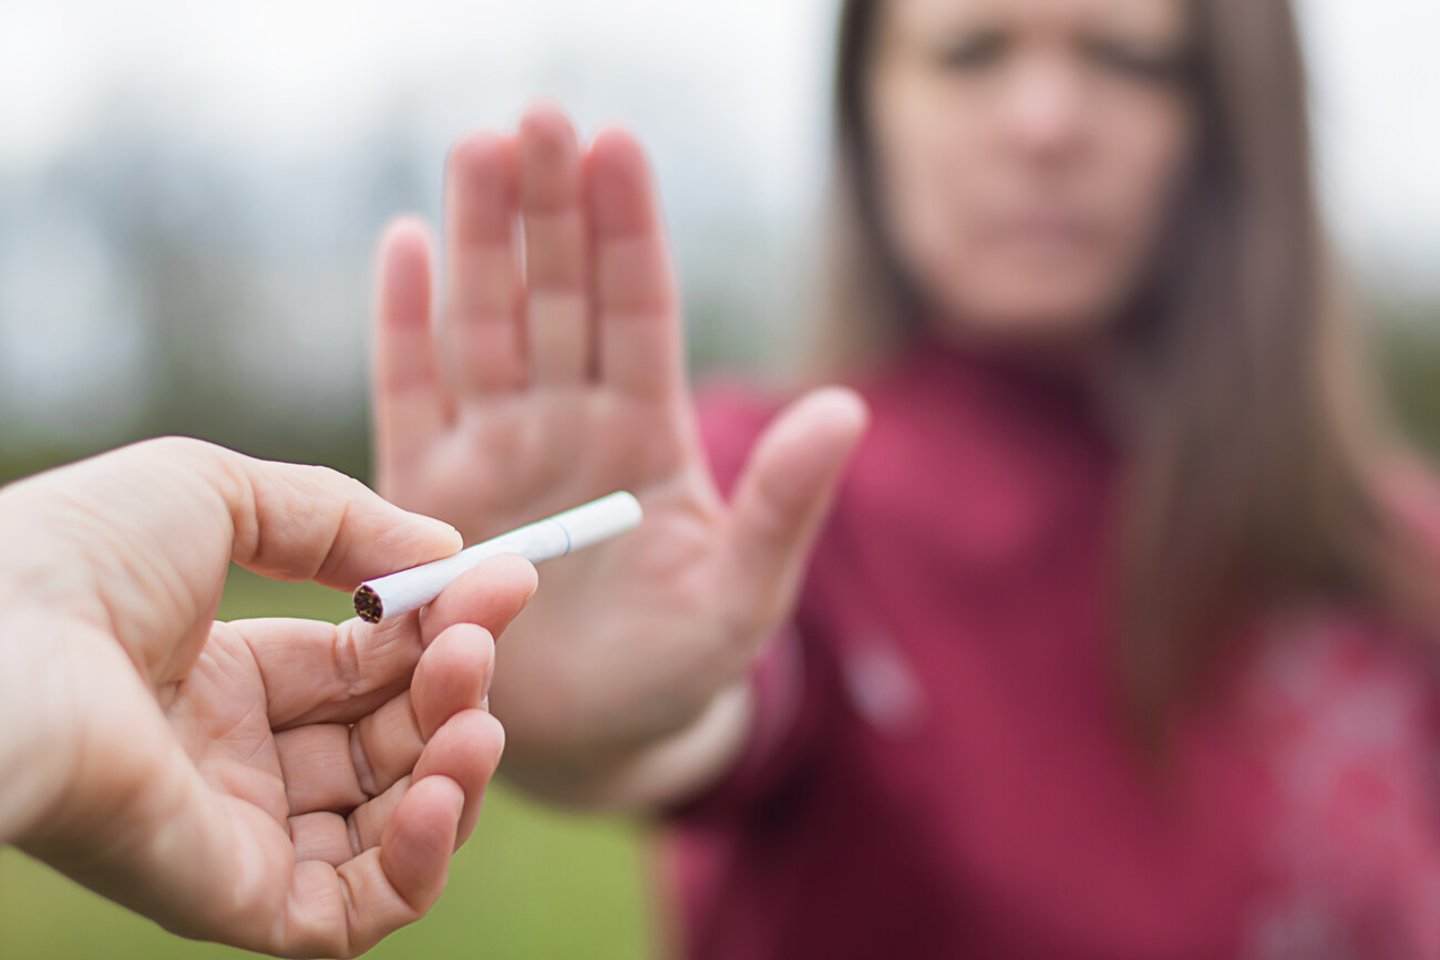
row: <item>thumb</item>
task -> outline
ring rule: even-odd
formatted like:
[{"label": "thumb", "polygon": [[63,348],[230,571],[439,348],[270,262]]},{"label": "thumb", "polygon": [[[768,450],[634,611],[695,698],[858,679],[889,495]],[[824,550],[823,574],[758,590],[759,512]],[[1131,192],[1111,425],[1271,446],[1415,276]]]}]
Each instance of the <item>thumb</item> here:
[{"label": "thumb", "polygon": [[868,411],[859,396],[849,389],[831,387],[813,391],[788,406],[767,428],[751,452],[734,494],[730,544],[736,587],[733,600],[743,608],[742,621],[753,625],[760,639],[788,613],[812,545],[829,510],[838,481],[868,423]]},{"label": "thumb", "polygon": [[22,583],[35,582],[39,604],[78,615],[112,633],[147,677],[176,679],[186,671],[209,631],[231,561],[270,578],[314,581],[348,590],[367,578],[452,554],[462,547],[460,535],[449,525],[400,510],[355,480],[328,469],[262,461],[195,439],[165,438],[132,445],[8,487],[0,501],[0,567]]}]

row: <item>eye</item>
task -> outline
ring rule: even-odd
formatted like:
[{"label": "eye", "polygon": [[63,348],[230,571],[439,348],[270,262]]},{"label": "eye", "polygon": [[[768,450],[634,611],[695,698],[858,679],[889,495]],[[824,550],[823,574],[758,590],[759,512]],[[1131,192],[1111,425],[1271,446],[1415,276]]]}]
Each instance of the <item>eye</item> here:
[{"label": "eye", "polygon": [[1084,42],[1084,51],[1088,59],[1107,70],[1128,79],[1149,84],[1170,86],[1182,84],[1186,75],[1186,62],[1184,57],[1172,51],[1148,49],[1114,40],[1101,38],[1093,38]]},{"label": "eye", "polygon": [[970,34],[936,46],[932,55],[935,64],[945,70],[957,72],[970,72],[982,70],[999,62],[1010,48],[1010,38],[998,31],[983,31]]}]

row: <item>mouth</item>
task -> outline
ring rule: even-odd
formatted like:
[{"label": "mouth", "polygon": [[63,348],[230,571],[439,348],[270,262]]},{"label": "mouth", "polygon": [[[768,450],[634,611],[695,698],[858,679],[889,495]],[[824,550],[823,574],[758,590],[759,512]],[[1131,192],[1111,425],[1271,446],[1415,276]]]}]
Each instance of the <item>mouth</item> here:
[{"label": "mouth", "polygon": [[1040,212],[997,217],[991,221],[982,232],[982,240],[992,248],[1028,258],[1042,259],[1069,258],[1091,251],[1099,240],[1098,232],[1086,218],[1062,213]]}]

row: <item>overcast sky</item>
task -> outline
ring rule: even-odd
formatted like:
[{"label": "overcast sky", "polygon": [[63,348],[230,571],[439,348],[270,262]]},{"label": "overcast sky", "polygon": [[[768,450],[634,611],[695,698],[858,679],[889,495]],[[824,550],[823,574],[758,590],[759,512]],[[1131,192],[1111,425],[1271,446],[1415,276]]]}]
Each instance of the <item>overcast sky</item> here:
[{"label": "overcast sky", "polygon": [[[823,102],[834,0],[729,0],[717,4],[667,0],[478,0],[450,4],[432,0],[256,0],[246,3],[198,3],[191,0],[131,0],[123,4],[58,0],[3,0],[0,13],[0,171],[23,176],[40,169],[101,115],[118,90],[146,100],[156,129],[180,131],[206,148],[271,159],[323,155],[326,141],[345,137],[397,102],[425,104],[427,129],[456,133],[472,125],[509,123],[527,98],[543,92],[571,102],[586,127],[613,120],[634,124],[651,143],[659,140],[662,182],[685,181],[686,154],[725,154],[727,167],[781,218],[811,202],[823,158]],[[1352,253],[1368,265],[1387,264],[1412,280],[1433,275],[1440,243],[1440,128],[1433,105],[1440,88],[1440,4],[1430,0],[1298,0],[1311,50],[1327,201]],[[673,117],[698,115],[679,146]],[[598,71],[608,79],[601,97],[586,80]]]},{"label": "overcast sky", "polygon": [[[125,4],[5,0],[0,13],[0,170],[34,170],[92,121],[118,87],[155,98],[155,124],[175,126],[219,149],[274,155],[302,154],[352,130],[401,93],[424,97],[436,126],[457,130],[474,124],[508,122],[527,96],[544,91],[575,103],[583,122],[622,121],[642,127],[667,113],[650,102],[674,91],[705,91],[707,150],[731,148],[757,192],[779,205],[807,198],[822,155],[824,82],[834,0],[727,0],[723,3],[682,3],[675,0],[541,0],[451,3],[422,0],[202,3],[185,0],[131,0]],[[1440,248],[1440,129],[1432,106],[1439,87],[1440,4],[1426,0],[1299,0],[1313,61],[1327,198],[1347,240],[1367,260],[1394,260],[1413,274]],[[593,69],[629,76],[631,95],[612,93],[603,104],[586,97],[584,76]]]}]

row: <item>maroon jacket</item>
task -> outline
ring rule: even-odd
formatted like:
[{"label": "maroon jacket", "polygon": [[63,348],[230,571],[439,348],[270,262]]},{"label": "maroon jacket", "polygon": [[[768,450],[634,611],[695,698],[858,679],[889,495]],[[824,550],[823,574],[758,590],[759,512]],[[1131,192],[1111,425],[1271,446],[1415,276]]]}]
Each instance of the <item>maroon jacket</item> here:
[{"label": "maroon jacket", "polygon": [[[1117,455],[1077,390],[925,343],[862,389],[874,418],[814,554],[792,628],[767,651],[754,675],[757,716],[746,753],[723,782],[673,815],[670,844],[688,956],[697,960],[792,958],[1246,958],[1440,957],[1440,816],[1432,778],[1440,755],[1432,689],[1404,641],[1340,611],[1297,618],[1274,633],[1224,695],[1184,716],[1163,785],[1139,763],[1116,708],[1111,600],[1117,527]],[[713,398],[702,417],[716,475],[728,488],[774,405],[742,394]]]}]

